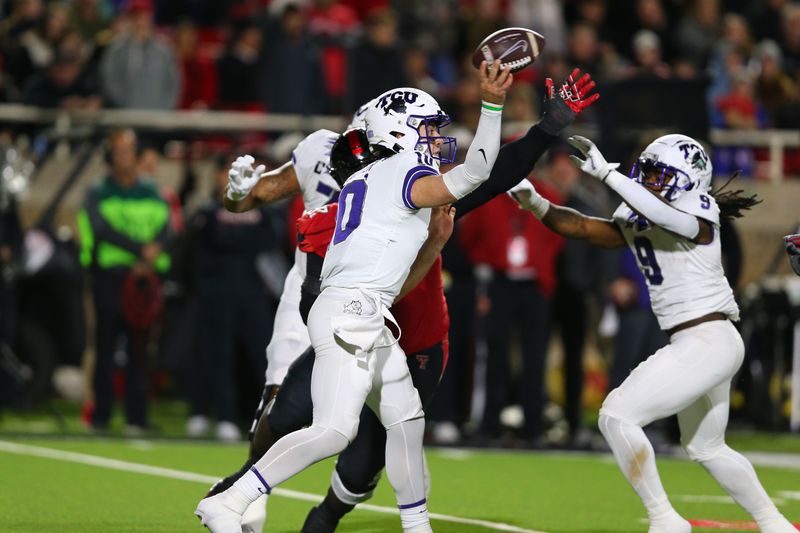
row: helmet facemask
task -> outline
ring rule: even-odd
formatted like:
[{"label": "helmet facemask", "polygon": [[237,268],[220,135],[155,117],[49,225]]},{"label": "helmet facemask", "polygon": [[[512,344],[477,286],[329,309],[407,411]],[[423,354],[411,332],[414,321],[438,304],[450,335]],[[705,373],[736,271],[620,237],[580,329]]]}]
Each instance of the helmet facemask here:
[{"label": "helmet facemask", "polygon": [[693,184],[688,175],[682,170],[662,162],[657,161],[657,156],[644,152],[632,167],[629,177],[649,190],[661,196],[669,202],[675,200],[681,193],[693,189]]},{"label": "helmet facemask", "polygon": [[442,113],[435,116],[410,115],[407,120],[407,124],[418,132],[418,139],[414,149],[421,152],[426,153],[441,163],[447,164],[455,161],[457,148],[456,138],[451,136],[443,136],[439,135],[440,130],[447,126],[451,121],[448,115]]}]

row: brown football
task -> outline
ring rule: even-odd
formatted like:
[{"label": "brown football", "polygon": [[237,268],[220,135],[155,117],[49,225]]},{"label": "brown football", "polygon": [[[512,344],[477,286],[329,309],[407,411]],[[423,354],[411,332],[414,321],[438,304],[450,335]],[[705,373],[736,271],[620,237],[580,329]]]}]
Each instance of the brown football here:
[{"label": "brown football", "polygon": [[512,72],[516,72],[533,63],[545,46],[545,38],[537,32],[524,28],[515,27],[498,30],[484,39],[477,47],[472,57],[472,62],[475,68],[480,68],[480,63],[485,59],[490,67],[494,61],[499,60],[504,65],[510,65]]}]

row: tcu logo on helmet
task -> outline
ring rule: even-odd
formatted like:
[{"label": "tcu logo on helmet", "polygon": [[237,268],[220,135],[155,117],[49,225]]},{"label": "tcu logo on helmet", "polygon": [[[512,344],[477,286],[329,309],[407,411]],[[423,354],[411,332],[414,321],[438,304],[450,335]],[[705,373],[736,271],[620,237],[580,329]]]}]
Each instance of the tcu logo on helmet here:
[{"label": "tcu logo on helmet", "polygon": [[391,93],[383,95],[376,103],[376,107],[383,109],[387,113],[392,110],[401,112],[405,112],[405,104],[411,104],[415,103],[418,97],[417,93],[406,91],[396,91]]},{"label": "tcu logo on helmet", "polygon": [[677,147],[682,151],[686,161],[690,163],[691,167],[701,171],[706,169],[708,162],[708,157],[703,148],[693,143],[683,143]]}]

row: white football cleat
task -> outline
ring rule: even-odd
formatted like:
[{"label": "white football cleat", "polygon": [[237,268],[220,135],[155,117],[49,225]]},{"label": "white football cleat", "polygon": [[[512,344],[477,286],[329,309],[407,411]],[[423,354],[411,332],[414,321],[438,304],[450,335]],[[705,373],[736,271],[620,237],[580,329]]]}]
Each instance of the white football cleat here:
[{"label": "white football cleat", "polygon": [[200,501],[195,511],[195,515],[200,518],[202,525],[206,526],[212,533],[243,533],[241,523],[242,516],[225,504],[224,494],[220,493],[211,497],[205,498]]},{"label": "white football cleat", "polygon": [[267,515],[266,509],[267,501],[267,495],[263,494],[248,506],[242,516],[241,525],[243,533],[263,533]]},{"label": "white football cleat", "polygon": [[692,529],[691,524],[676,512],[672,510],[672,512],[661,515],[656,518],[650,520],[650,523],[648,533],[691,533]]}]

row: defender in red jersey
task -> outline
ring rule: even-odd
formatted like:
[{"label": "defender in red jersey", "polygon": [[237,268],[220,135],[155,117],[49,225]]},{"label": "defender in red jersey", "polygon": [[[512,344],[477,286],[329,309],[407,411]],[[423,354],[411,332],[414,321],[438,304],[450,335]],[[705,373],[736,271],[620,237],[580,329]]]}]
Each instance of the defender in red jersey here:
[{"label": "defender in red jersey", "polygon": [[[449,327],[449,319],[442,281],[441,257],[437,255],[422,279],[411,289],[401,293],[398,301],[392,306],[391,310],[402,332],[399,342],[405,353],[410,357],[420,351],[440,343],[446,344]],[[300,250],[308,254],[315,254],[307,259],[311,264],[307,281],[318,272],[334,231],[338,205],[334,203],[304,214],[297,222],[298,245]],[[305,290],[301,299],[301,315],[305,318],[314,296]],[[446,351],[442,365],[443,372],[447,356]],[[412,272],[410,279],[416,275]],[[308,282],[304,284],[308,289]]]}]

